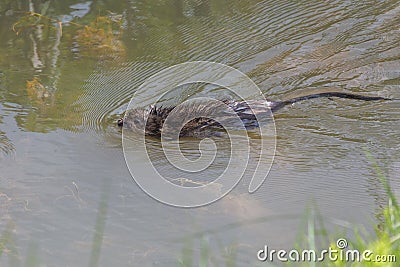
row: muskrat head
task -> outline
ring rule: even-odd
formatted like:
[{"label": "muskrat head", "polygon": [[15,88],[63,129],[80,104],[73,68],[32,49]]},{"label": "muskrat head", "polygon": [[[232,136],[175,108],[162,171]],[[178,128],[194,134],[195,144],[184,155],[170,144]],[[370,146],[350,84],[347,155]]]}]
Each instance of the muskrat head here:
[{"label": "muskrat head", "polygon": [[141,109],[135,109],[127,111],[123,119],[122,120],[123,127],[132,131],[137,132],[144,132],[145,126],[146,125],[145,118],[145,110]]},{"label": "muskrat head", "polygon": [[153,106],[148,107],[150,108],[144,109],[134,109],[127,111],[122,121],[117,123],[124,125],[122,126],[134,132],[143,133],[149,135],[156,136],[160,136],[162,127],[165,120],[164,112],[160,112],[161,110]]}]

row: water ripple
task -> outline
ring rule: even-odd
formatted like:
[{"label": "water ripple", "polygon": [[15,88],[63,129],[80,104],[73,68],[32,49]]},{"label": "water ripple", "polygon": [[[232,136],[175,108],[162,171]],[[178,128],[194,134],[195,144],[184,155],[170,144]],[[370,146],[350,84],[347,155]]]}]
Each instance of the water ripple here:
[{"label": "water ripple", "polygon": [[76,104],[77,108],[84,111],[83,126],[84,131],[104,132],[123,111],[136,88],[148,77],[165,67],[178,63],[193,60],[206,60],[226,63],[246,72],[262,89],[267,95],[281,99],[285,95],[307,88],[339,88],[361,92],[396,97],[400,75],[398,68],[400,57],[399,38],[400,7],[396,1],[371,1],[356,3],[347,1],[301,2],[289,2],[281,0],[250,4],[238,11],[235,2],[229,5],[226,12],[208,14],[199,16],[189,10],[184,18],[172,25],[157,25],[153,20],[149,26],[145,16],[140,18],[147,27],[144,37],[138,37],[135,28],[128,28],[136,39],[135,47],[146,47],[141,55],[126,63],[118,63],[113,66],[99,66],[87,80],[84,87],[85,92]]}]

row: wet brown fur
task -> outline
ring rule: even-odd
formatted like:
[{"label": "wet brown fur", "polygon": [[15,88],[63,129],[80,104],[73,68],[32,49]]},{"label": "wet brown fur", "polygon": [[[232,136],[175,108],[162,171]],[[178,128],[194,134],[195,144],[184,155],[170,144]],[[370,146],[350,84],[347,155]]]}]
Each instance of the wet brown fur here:
[{"label": "wet brown fur", "polygon": [[[175,107],[152,106],[146,109],[128,110],[124,117],[118,120],[118,125],[131,130],[136,130],[145,129],[145,135],[161,137],[161,130],[165,133],[172,132],[180,125],[169,124],[165,124],[165,121],[172,112],[179,115],[179,120],[186,121],[179,133],[179,136],[203,137],[219,135],[224,131],[222,125],[229,125],[235,128],[235,122],[232,118],[232,114],[227,114],[223,112],[215,113],[216,108],[221,108],[221,104],[225,104],[230,110],[236,113],[241,120],[243,126],[248,129],[259,127],[259,123],[257,118],[268,116],[268,113],[275,112],[283,107],[297,102],[314,98],[327,97],[334,97],[345,98],[368,101],[381,100],[389,100],[391,99],[380,97],[373,97],[341,92],[323,92],[325,93],[312,94],[291,99],[284,101],[242,101],[226,100],[222,102],[209,104],[201,103],[193,103],[188,105]],[[200,115],[202,114],[210,114],[207,118]],[[145,115],[148,115],[147,122],[144,121]],[[215,119],[210,119],[210,117],[218,118],[218,123]],[[174,129],[167,129],[171,127]]]}]

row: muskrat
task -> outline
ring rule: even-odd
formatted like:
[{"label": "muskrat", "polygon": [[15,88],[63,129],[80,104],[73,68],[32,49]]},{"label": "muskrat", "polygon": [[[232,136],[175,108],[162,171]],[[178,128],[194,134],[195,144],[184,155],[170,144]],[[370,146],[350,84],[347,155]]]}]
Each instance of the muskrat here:
[{"label": "muskrat", "polygon": [[[273,113],[286,106],[301,101],[315,98],[328,97],[334,97],[345,98],[368,101],[383,100],[390,100],[392,99],[376,96],[367,96],[356,94],[340,92],[322,92],[298,97],[283,101],[257,100],[242,101],[228,100],[222,101],[227,107],[237,114],[240,119],[243,126],[248,130],[254,128],[259,127],[259,123],[256,118],[267,115],[266,110]],[[153,105],[145,109],[135,109],[127,111],[123,118],[118,119],[117,124],[131,130],[145,130],[145,135],[161,137],[161,130],[168,133],[168,129],[163,129],[164,123],[166,119],[175,108],[175,106],[164,107],[162,106],[157,107]],[[204,137],[220,135],[223,128],[220,122],[227,118],[218,118],[219,121],[201,116],[191,120],[184,125],[179,133],[179,137]],[[209,105],[200,104],[196,105],[190,105],[185,108],[178,110],[178,114],[184,117],[190,114],[195,114],[199,111],[211,112],[215,107],[213,104]],[[145,116],[147,116],[147,122],[143,121]],[[224,125],[230,125],[230,121],[226,124],[222,123]]]}]

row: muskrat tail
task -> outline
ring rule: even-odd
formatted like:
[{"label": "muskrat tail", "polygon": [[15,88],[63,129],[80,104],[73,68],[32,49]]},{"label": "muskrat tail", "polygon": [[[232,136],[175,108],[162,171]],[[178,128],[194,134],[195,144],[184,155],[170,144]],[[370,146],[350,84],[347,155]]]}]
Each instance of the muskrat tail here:
[{"label": "muskrat tail", "polygon": [[391,100],[393,99],[383,97],[375,96],[367,96],[356,94],[340,92],[322,92],[324,93],[319,93],[302,96],[283,101],[275,102],[275,104],[272,108],[271,107],[272,111],[276,111],[282,108],[287,105],[293,104],[300,101],[307,100],[315,98],[328,97],[333,97],[346,98],[359,100],[368,101],[387,100]]}]

